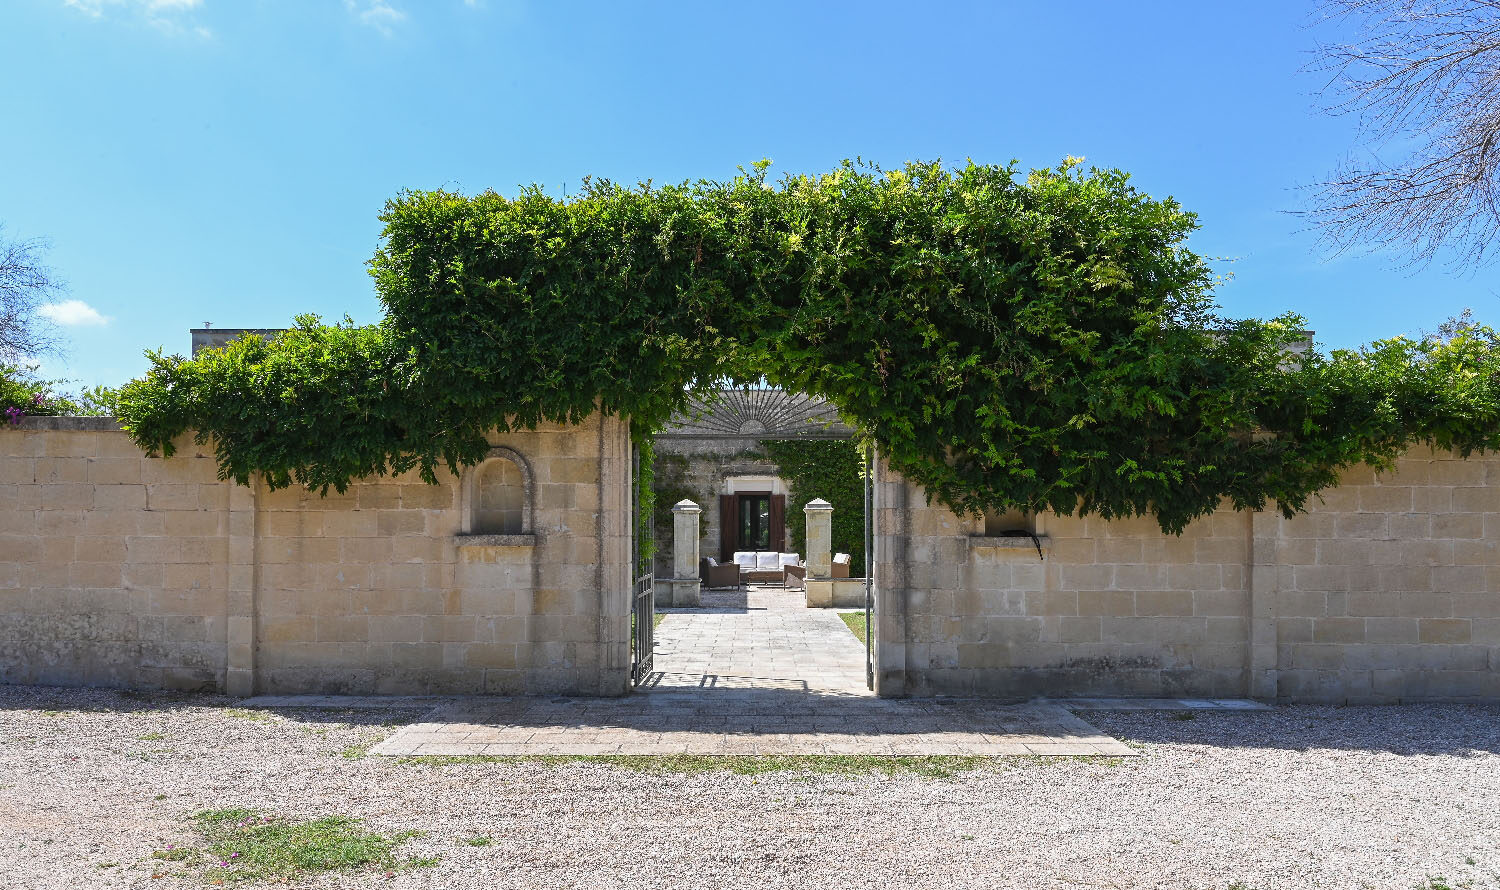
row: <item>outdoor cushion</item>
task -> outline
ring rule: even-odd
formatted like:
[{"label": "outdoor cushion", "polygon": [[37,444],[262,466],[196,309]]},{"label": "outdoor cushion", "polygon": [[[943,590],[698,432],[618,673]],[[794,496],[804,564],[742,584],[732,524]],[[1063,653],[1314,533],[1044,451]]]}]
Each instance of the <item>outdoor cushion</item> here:
[{"label": "outdoor cushion", "polygon": [[780,564],[783,566],[794,566],[800,564],[800,558],[798,554],[794,553],[780,553]]},{"label": "outdoor cushion", "polygon": [[734,553],[733,560],[736,564],[747,569],[754,569],[756,566],[756,552],[739,551]]},{"label": "outdoor cushion", "polygon": [[758,570],[779,570],[782,564],[780,560],[780,554],[776,552],[759,552],[755,554],[756,558],[755,568]]}]

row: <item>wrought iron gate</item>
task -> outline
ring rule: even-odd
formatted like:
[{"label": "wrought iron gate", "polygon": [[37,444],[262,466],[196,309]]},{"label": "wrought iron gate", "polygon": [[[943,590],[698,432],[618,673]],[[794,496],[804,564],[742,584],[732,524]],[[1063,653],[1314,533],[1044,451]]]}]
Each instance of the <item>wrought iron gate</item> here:
[{"label": "wrought iron gate", "polygon": [[640,471],[640,453],[633,446],[632,458],[631,496],[632,500],[631,525],[633,589],[631,600],[631,681],[633,686],[639,686],[652,672],[654,649],[655,587],[653,561],[643,555],[643,522],[647,519],[642,516],[639,487]]},{"label": "wrought iron gate", "polygon": [[875,556],[873,548],[873,538],[874,506],[873,502],[875,461],[876,457],[874,445],[870,444],[867,448],[864,464],[864,505],[865,593],[864,600],[866,677],[868,690],[875,690],[874,658],[874,642],[876,634],[872,624],[874,601],[873,587],[875,567]]}]

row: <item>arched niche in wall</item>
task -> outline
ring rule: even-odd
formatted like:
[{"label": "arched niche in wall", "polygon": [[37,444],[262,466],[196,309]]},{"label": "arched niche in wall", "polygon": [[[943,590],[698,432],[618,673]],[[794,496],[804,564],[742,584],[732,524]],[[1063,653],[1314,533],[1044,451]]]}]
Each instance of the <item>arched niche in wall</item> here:
[{"label": "arched niche in wall", "polygon": [[464,474],[461,503],[461,533],[466,536],[503,537],[533,536],[534,530],[535,480],[529,464],[520,453],[508,447],[497,446],[490,449],[487,457]]}]

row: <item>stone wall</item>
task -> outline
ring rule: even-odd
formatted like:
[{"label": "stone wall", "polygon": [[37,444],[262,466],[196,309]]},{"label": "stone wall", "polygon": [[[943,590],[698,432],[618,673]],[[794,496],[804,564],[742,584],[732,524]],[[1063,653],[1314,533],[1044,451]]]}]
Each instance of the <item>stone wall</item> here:
[{"label": "stone wall", "polygon": [[[582,425],[495,436],[496,459],[517,459],[529,494],[524,527],[515,533],[472,535],[473,471],[431,487],[411,476],[362,482],[329,497],[220,482],[211,456],[187,440],[173,459],[147,459],[109,419],[33,418],[0,433],[0,682],[157,687],[260,692],[621,694],[627,689],[630,575],[628,429],[618,418],[594,418]],[[1163,535],[1149,519],[1119,522],[1040,515],[1041,556],[1029,539],[981,537],[982,525],[928,503],[919,488],[877,467],[875,515],[877,682],[882,694],[1243,696],[1329,702],[1500,698],[1500,458],[1411,452],[1387,475],[1354,469],[1305,516],[1224,511],[1194,523],[1182,536]]]},{"label": "stone wall", "polygon": [[217,480],[215,464],[190,446],[170,462],[147,460],[109,420],[27,419],[21,428],[0,430],[0,680],[9,683],[197,688],[220,688],[225,672],[229,543],[230,487]]},{"label": "stone wall", "polygon": [[[754,440],[704,440],[657,439],[655,443],[656,459],[654,486],[656,490],[659,516],[669,511],[672,504],[684,498],[692,500],[702,508],[700,554],[718,559],[720,555],[721,527],[719,497],[725,490],[725,479],[737,476],[778,476],[779,470]],[[656,540],[655,571],[659,580],[672,577],[673,527],[667,518],[655,524]],[[782,548],[790,547],[790,542],[783,542]]]},{"label": "stone wall", "polygon": [[186,440],[172,459],[147,459],[110,420],[34,418],[0,436],[0,682],[222,689],[235,692],[623,694],[628,672],[629,529],[629,438],[622,420],[595,416],[583,425],[499,435],[492,440],[523,463],[529,486],[527,526],[520,535],[468,536],[469,480],[446,476],[434,487],[411,475],[357,483],[341,496],[219,482],[211,455]]},{"label": "stone wall", "polygon": [[880,467],[876,493],[877,637],[879,689],[885,695],[973,694],[1026,697],[1037,695],[1245,696],[1328,702],[1371,702],[1428,699],[1500,699],[1500,457],[1475,457],[1467,461],[1418,449],[1386,475],[1356,468],[1305,515],[1286,520],[1277,513],[1222,512],[1193,523],[1182,536],[1165,536],[1149,518],[1115,522],[1048,515],[1036,517],[1044,555],[1027,539],[981,537],[983,524],[927,503],[921,490]]}]

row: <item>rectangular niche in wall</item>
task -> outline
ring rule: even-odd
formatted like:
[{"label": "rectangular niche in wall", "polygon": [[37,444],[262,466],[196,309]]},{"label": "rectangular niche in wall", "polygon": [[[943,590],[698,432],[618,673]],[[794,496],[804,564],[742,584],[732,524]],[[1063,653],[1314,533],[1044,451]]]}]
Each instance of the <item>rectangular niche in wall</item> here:
[{"label": "rectangular niche in wall", "polygon": [[1036,515],[1018,509],[1002,512],[989,512],[984,513],[982,530],[968,539],[970,549],[991,553],[1009,551],[1017,554],[1030,553],[1041,558],[1050,547],[1050,540],[1045,534],[1037,535]]},{"label": "rectangular niche in wall", "polygon": [[1010,510],[1003,512],[986,511],[984,515],[984,525],[983,536],[988,537],[1029,537],[1035,534],[1035,515],[1019,510]]},{"label": "rectangular niche in wall", "polygon": [[517,465],[509,459],[499,458],[487,461],[481,468],[478,477],[472,533],[485,535],[514,535],[522,533],[525,504],[525,481]]}]

